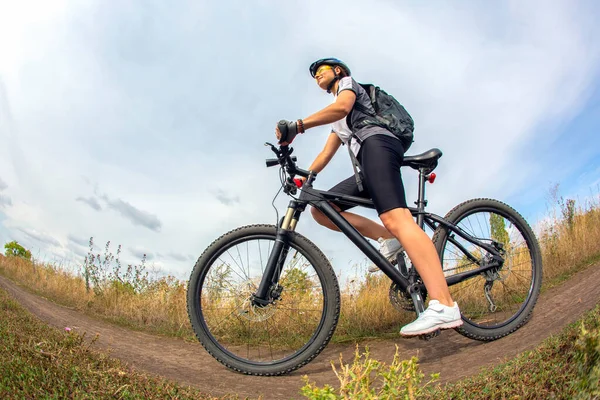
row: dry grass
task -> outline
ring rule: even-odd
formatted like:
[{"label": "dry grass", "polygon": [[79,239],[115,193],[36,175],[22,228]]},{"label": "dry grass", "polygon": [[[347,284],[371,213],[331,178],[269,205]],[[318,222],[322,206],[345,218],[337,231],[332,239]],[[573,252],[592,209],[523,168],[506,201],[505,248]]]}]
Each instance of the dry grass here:
[{"label": "dry grass", "polygon": [[[95,349],[96,337],[90,340],[74,332],[61,331],[49,326],[32,315],[11,299],[7,293],[0,289],[0,398],[5,399],[218,399],[190,388],[164,379],[142,374],[120,361],[110,358],[108,354]],[[238,399],[239,396],[231,395],[219,399]]]},{"label": "dry grass", "polygon": [[[192,337],[192,333],[187,314],[186,303],[186,285],[172,277],[165,277],[148,282],[141,291],[135,291],[114,281],[104,287],[102,293],[87,292],[84,280],[51,264],[42,264],[13,257],[1,257],[0,262],[0,274],[7,276],[34,291],[57,302],[131,327],[174,336]],[[564,279],[600,255],[600,202],[590,203],[578,207],[559,198],[557,211],[538,232],[538,239],[542,248],[544,271],[544,287],[551,286]],[[390,281],[382,274],[378,276],[368,276],[342,292],[342,311],[334,340],[342,341],[368,337],[380,337],[396,333],[400,326],[414,318],[414,314],[408,312],[400,313],[390,305],[388,294]]]},{"label": "dry grass", "polygon": [[[254,352],[263,351],[263,357],[272,356],[271,350],[297,349],[308,341],[320,322],[323,297],[319,282],[315,279],[310,279],[294,268],[284,272],[280,282],[286,289],[276,305],[269,305],[262,308],[253,307],[248,299],[258,286],[258,282],[250,282],[246,281],[239,285],[232,286],[229,281],[225,282],[221,279],[222,275],[213,274],[218,277],[215,281],[210,273],[205,282],[208,290],[203,291],[201,302],[205,321],[213,336],[222,344],[228,346],[244,346],[238,351],[247,351],[247,347],[252,347]],[[302,278],[291,283],[287,278],[292,274]],[[261,346],[267,346],[266,351]]]},{"label": "dry grass", "polygon": [[390,304],[389,293],[391,281],[383,274],[367,275],[364,281],[356,283],[356,287],[348,287],[342,294],[342,309],[336,333],[337,341],[343,341],[361,338],[384,336],[388,334],[396,334],[401,326],[415,318],[413,313],[400,313]]},{"label": "dry grass", "polygon": [[[556,216],[545,224],[539,239],[542,248],[544,271],[544,277],[549,286],[561,281],[575,269],[594,260],[600,253],[600,206],[597,202],[578,207],[574,211],[572,217]],[[564,215],[566,210],[562,210]]]},{"label": "dry grass", "polygon": [[23,285],[32,291],[59,303],[84,312],[100,316],[107,319],[133,328],[150,330],[154,332],[177,336],[192,335],[186,310],[185,285],[172,277],[164,277],[150,283],[142,293],[135,293],[119,285],[108,285],[100,295],[86,289],[84,278],[65,271],[53,264],[41,264],[14,257],[5,257],[0,260],[0,273]]}]

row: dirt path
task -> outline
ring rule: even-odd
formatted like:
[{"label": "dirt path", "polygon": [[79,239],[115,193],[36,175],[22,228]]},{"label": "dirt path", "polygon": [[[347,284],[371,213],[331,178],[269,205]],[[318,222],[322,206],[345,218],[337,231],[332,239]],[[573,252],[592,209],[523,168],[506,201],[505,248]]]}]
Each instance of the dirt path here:
[{"label": "dirt path", "polygon": [[[306,374],[320,385],[327,383],[335,386],[337,382],[328,360],[338,359],[340,352],[344,354],[344,359],[348,361],[353,358],[354,346],[329,345],[327,349],[311,363],[290,375],[281,377],[252,377],[230,372],[206,353],[200,344],[133,331],[91,318],[79,312],[58,305],[28,292],[0,275],[0,286],[26,308],[42,320],[58,328],[73,327],[91,337],[99,333],[98,346],[111,351],[112,356],[122,359],[137,369],[163,376],[186,385],[194,386],[205,392],[218,395],[235,393],[244,396],[255,398],[261,395],[266,399],[280,399],[301,398],[299,388],[303,385],[302,376]],[[594,265],[578,273],[566,283],[547,292],[539,300],[532,319],[527,325],[508,337],[489,343],[484,343],[470,340],[452,331],[446,331],[439,337],[428,342],[417,339],[399,339],[390,341],[373,341],[362,343],[361,348],[368,344],[373,357],[382,361],[391,362],[396,343],[405,359],[417,354],[425,374],[440,372],[442,381],[450,381],[477,373],[481,367],[498,363],[523,351],[534,347],[548,336],[559,331],[567,324],[575,321],[582,313],[593,308],[600,300],[600,265]]]}]

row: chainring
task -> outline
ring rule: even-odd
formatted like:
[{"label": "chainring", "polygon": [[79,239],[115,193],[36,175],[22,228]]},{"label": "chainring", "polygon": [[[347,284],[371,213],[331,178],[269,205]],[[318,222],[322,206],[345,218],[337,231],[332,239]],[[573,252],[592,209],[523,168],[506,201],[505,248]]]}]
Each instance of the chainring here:
[{"label": "chainring", "polygon": [[395,309],[401,312],[406,311],[415,311],[415,308],[411,298],[407,293],[402,292],[396,283],[392,282],[389,289],[389,296],[390,302]]}]

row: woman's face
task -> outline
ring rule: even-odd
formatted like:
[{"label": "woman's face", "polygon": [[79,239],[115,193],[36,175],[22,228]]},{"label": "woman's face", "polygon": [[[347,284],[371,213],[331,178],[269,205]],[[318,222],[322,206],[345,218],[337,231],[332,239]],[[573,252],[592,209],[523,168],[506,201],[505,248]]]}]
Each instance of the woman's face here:
[{"label": "woman's face", "polygon": [[319,87],[324,90],[327,90],[328,86],[334,78],[335,74],[332,66],[326,65],[321,65],[317,70],[315,74],[315,79]]}]

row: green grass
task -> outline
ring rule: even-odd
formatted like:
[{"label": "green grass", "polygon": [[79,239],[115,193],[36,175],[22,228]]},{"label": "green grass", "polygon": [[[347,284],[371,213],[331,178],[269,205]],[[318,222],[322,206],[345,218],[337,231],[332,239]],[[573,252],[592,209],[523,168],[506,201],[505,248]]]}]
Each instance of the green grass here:
[{"label": "green grass", "polygon": [[84,340],[84,336],[75,333],[62,331],[48,326],[37,319],[15,302],[11,300],[5,291],[0,290],[0,398],[5,399],[34,398],[57,399],[73,398],[82,399],[209,399],[213,398],[188,387],[183,387],[161,378],[150,377],[129,369],[125,364],[91,348],[94,341]]},{"label": "green grass", "polygon": [[596,399],[600,398],[598,387],[600,383],[600,305],[589,312],[579,321],[568,326],[559,334],[550,337],[535,349],[521,354],[508,362],[484,370],[480,374],[464,380],[438,387],[425,398],[480,399]]},{"label": "green grass", "polygon": [[[206,399],[210,397],[188,387],[183,387],[163,379],[151,377],[129,369],[125,364],[91,348],[93,342],[84,340],[83,336],[58,330],[47,326],[10,299],[6,292],[0,289],[0,398],[41,398],[60,399],[64,398],[159,399]],[[431,399],[447,398],[456,399],[587,399],[600,398],[600,305],[578,321],[568,326],[562,332],[547,339],[534,350],[525,352],[510,361],[484,370],[476,376],[450,384],[431,387],[421,392],[418,398]]]},{"label": "green grass", "polygon": [[331,400],[356,398],[372,400],[379,399],[502,399],[600,399],[600,306],[598,306],[579,321],[568,326],[559,334],[550,337],[535,349],[522,353],[513,359],[493,367],[485,369],[478,375],[446,385],[437,384],[438,373],[426,378],[418,366],[418,359],[401,360],[397,348],[393,362],[389,365],[371,358],[367,349],[361,355],[357,347],[353,362],[347,363],[340,358],[340,365],[331,364],[340,383],[335,387],[328,385],[319,388],[308,377],[304,377],[305,385],[302,390],[306,397],[313,399],[327,399]]}]

